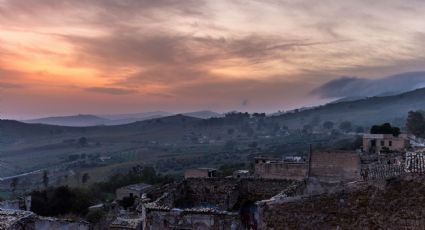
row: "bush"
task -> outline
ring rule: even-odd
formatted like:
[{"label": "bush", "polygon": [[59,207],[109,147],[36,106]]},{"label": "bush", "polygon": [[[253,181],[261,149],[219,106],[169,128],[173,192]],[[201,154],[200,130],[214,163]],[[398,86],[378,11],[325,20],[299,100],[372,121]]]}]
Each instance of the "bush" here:
[{"label": "bush", "polygon": [[101,222],[102,219],[106,216],[106,212],[102,210],[96,209],[98,210],[92,210],[88,212],[85,218],[87,221],[93,224],[97,224],[97,223]]}]

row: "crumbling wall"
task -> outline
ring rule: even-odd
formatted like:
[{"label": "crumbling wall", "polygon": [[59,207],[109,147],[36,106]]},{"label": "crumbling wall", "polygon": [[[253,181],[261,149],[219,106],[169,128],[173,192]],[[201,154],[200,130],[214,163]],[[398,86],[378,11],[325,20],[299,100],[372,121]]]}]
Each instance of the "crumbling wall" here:
[{"label": "crumbling wall", "polygon": [[181,195],[185,199],[181,199],[182,203],[190,203],[195,206],[198,204],[214,205],[221,210],[225,210],[238,209],[242,202],[246,201],[250,201],[254,202],[259,200],[268,199],[279,193],[294,184],[299,185],[305,183],[300,181],[254,178],[235,179],[233,178],[193,178],[183,181],[184,189]]},{"label": "crumbling wall", "polygon": [[425,220],[423,203],[425,200],[425,183],[424,178],[418,178],[413,180],[409,179],[393,179],[386,182],[383,189],[365,184],[354,189],[349,189],[331,194],[324,194],[307,197],[289,198],[282,202],[266,202],[259,204],[261,218],[259,229],[268,229],[272,230],[285,229],[425,229]]},{"label": "crumbling wall", "polygon": [[241,229],[241,224],[239,218],[239,214],[237,213],[218,212],[211,210],[196,210],[190,211],[178,209],[161,210],[147,209],[146,212],[145,227],[143,228],[147,230],[168,229],[182,229],[205,230],[226,230]]},{"label": "crumbling wall", "polygon": [[358,153],[354,152],[312,152],[310,158],[310,171],[309,176],[318,178],[320,181],[332,183],[332,182],[351,181],[360,179],[360,157]]}]

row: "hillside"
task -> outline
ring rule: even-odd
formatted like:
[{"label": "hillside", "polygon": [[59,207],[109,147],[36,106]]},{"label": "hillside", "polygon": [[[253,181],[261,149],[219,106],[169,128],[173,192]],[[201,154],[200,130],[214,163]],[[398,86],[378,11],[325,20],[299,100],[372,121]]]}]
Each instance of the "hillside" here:
[{"label": "hillside", "polygon": [[408,112],[412,110],[425,109],[425,88],[415,90],[397,95],[367,98],[351,101],[336,102],[297,112],[297,111],[271,117],[281,122],[292,128],[299,128],[306,124],[309,124],[313,119],[323,121],[332,121],[336,123],[344,121],[350,121],[355,124],[366,126],[378,123],[391,122],[399,125],[403,125]]}]

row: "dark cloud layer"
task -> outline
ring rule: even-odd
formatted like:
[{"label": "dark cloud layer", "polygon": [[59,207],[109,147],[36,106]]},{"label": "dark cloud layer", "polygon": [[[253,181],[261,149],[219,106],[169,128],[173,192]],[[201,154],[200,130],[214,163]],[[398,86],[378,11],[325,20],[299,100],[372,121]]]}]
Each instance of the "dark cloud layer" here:
[{"label": "dark cloud layer", "polygon": [[344,77],[330,81],[317,88],[312,91],[312,94],[318,95],[324,98],[334,98],[375,96],[399,93],[419,88],[425,87],[425,72],[411,72],[407,73],[404,73],[373,80],[369,79],[354,77]]},{"label": "dark cloud layer", "polygon": [[102,93],[106,94],[119,95],[123,95],[130,94],[138,92],[137,91],[129,89],[122,88],[106,87],[92,87],[84,89],[89,92]]}]

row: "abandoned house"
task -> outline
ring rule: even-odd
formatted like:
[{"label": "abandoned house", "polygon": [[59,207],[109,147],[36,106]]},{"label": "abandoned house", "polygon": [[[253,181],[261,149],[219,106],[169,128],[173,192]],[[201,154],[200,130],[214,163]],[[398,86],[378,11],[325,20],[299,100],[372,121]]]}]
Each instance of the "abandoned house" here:
[{"label": "abandoned house", "polygon": [[116,198],[117,200],[121,200],[125,197],[134,197],[141,198],[143,195],[144,194],[148,193],[153,187],[150,185],[142,183],[138,184],[136,184],[130,185],[116,189]]},{"label": "abandoned house", "polygon": [[189,169],[185,171],[184,176],[186,179],[189,178],[212,178],[217,177],[217,170],[212,168],[200,168],[196,169]]},{"label": "abandoned house", "polygon": [[398,136],[394,136],[391,134],[364,134],[363,137],[363,151],[370,153],[380,153],[386,151],[391,151],[400,152],[406,150],[409,146],[409,140],[407,135],[405,134],[401,134]]}]

